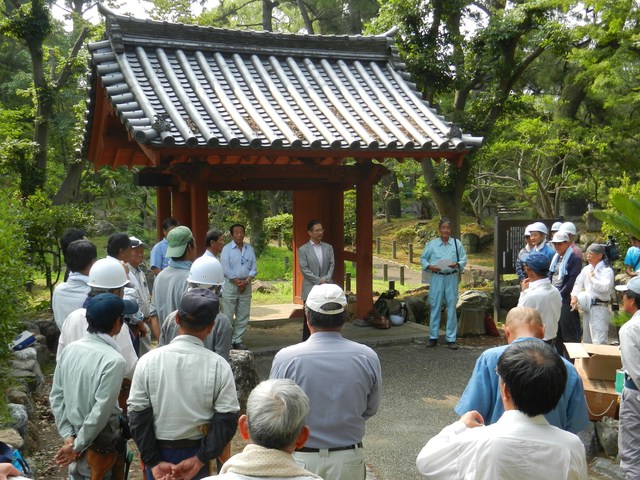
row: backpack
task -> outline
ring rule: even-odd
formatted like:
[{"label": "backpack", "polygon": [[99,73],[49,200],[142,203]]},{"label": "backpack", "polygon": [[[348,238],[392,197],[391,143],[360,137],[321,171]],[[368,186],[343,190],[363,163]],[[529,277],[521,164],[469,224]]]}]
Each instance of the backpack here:
[{"label": "backpack", "polygon": [[0,442],[0,463],[10,463],[22,474],[27,475],[31,475],[31,470],[28,464],[24,459],[19,451],[10,447],[10,446],[3,442]]},{"label": "backpack", "polygon": [[618,260],[620,257],[620,252],[619,245],[616,241],[615,237],[610,235],[608,241],[605,245],[605,255],[607,259],[609,265],[612,265],[614,261]]}]

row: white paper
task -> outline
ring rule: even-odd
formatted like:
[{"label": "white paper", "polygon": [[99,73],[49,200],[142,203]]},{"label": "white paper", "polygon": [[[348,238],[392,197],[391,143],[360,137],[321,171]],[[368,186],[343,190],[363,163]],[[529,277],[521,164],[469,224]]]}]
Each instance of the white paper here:
[{"label": "white paper", "polygon": [[446,259],[441,259],[436,262],[436,267],[437,267],[442,271],[448,271],[452,270],[449,266],[450,264],[455,263],[450,260]]}]

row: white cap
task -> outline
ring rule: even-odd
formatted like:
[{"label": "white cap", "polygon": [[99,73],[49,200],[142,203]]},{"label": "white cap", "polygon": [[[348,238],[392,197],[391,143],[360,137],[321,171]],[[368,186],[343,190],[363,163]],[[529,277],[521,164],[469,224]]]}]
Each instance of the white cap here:
[{"label": "white cap", "polygon": [[[306,307],[315,312],[332,315],[338,314],[344,312],[347,304],[346,296],[343,290],[337,285],[331,284],[314,285],[309,294],[305,303]],[[330,310],[324,310],[320,308],[329,303],[336,303],[342,306],[338,309]]]},{"label": "white cap", "polygon": [[551,228],[551,232],[556,232],[560,230],[562,223],[563,222],[556,221],[558,222],[554,222]]},{"label": "white cap", "polygon": [[557,231],[554,235],[551,241],[551,243],[556,243],[569,242],[570,240],[567,233],[562,231]]},{"label": "white cap", "polygon": [[136,248],[140,247],[144,248],[148,248],[148,246],[146,243],[134,236],[130,236],[129,238],[131,243],[131,247],[135,249]]},{"label": "white cap", "polygon": [[624,292],[628,290],[629,290],[637,294],[640,294],[640,277],[634,277],[625,285],[618,285],[614,288],[618,291]]},{"label": "white cap", "polygon": [[571,222],[565,222],[563,223],[562,223],[559,230],[567,233],[572,235],[576,235],[577,231],[575,225]]},{"label": "white cap", "polygon": [[531,230],[531,225],[527,225],[524,232],[524,236],[530,236]]},{"label": "white cap", "polygon": [[529,227],[530,232],[540,232],[546,235],[548,234],[548,230],[546,225],[542,222],[536,222],[532,224]]}]

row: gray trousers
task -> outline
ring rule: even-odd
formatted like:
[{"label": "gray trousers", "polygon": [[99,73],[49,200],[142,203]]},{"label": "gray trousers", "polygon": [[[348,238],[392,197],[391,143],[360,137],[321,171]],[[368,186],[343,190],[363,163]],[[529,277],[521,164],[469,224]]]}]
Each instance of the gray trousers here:
[{"label": "gray trousers", "polygon": [[620,408],[619,435],[618,439],[619,449],[620,466],[625,475],[625,479],[634,480],[640,479],[640,391],[631,389],[624,387],[622,394],[622,399]]}]

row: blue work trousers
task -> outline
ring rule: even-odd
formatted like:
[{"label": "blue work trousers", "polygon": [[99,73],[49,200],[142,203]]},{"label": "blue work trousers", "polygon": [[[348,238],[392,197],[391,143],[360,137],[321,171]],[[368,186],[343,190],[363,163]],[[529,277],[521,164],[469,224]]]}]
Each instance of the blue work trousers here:
[{"label": "blue work trousers", "polygon": [[433,273],[431,279],[429,290],[430,316],[430,339],[438,340],[441,314],[442,301],[444,297],[446,304],[447,311],[446,334],[446,342],[455,342],[457,337],[457,321],[456,308],[458,296],[458,273],[454,273],[449,275],[444,275]]}]

